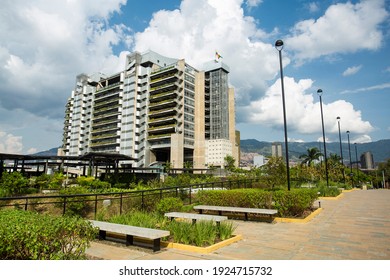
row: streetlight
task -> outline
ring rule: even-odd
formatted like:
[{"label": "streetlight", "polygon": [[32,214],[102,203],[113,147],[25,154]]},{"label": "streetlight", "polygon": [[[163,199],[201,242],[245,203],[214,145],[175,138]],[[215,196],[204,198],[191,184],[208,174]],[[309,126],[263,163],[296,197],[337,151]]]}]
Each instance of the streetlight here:
[{"label": "streetlight", "polygon": [[350,131],[345,132],[347,133],[348,139],[349,155],[350,172],[350,173],[352,184],[353,187],[353,180],[352,175],[353,177],[352,169],[352,165],[351,152],[350,143],[350,139],[349,137]]},{"label": "streetlight", "polygon": [[340,124],[340,118],[339,116],[337,117],[338,125],[339,138],[340,150],[341,162],[343,167],[342,168],[343,180],[345,184],[345,177],[343,158],[342,143],[341,139]]},{"label": "streetlight", "polygon": [[321,116],[322,124],[323,142],[324,147],[324,151],[325,167],[326,175],[327,187],[329,187],[328,169],[327,164],[327,156],[325,135],[324,124],[323,114],[322,101],[322,96],[323,92],[322,89],[318,89],[317,92],[318,96],[319,94],[320,102]]},{"label": "streetlight", "polygon": [[278,51],[279,52],[280,70],[281,83],[282,95],[283,108],[284,126],[285,145],[286,157],[287,178],[288,189],[290,192],[290,178],[289,161],[288,144],[287,129],[286,110],[285,99],[284,90],[283,69],[282,60],[282,56],[281,52],[284,44],[282,40],[277,40],[275,43],[275,47]]},{"label": "streetlight", "polygon": [[359,175],[358,171],[359,165],[358,167],[359,163],[357,149],[357,143],[354,143],[355,149],[356,164],[357,180],[357,184],[359,184]]}]

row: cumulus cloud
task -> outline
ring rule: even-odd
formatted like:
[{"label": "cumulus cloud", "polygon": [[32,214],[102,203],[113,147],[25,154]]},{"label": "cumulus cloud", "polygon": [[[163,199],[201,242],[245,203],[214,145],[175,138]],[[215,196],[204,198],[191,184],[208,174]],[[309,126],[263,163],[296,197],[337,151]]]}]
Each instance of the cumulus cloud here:
[{"label": "cumulus cloud", "polygon": [[3,131],[0,131],[0,153],[14,153],[18,154],[22,152],[23,145],[22,142],[22,137],[13,135]]},{"label": "cumulus cloud", "polygon": [[298,22],[291,31],[293,34],[284,40],[291,50],[295,52],[296,58],[300,61],[308,60],[331,54],[355,52],[361,50],[376,50],[382,45],[383,35],[380,29],[380,24],[384,22],[388,15],[385,6],[385,0],[364,0],[355,4],[350,2],[334,4],[327,9],[324,15],[317,19],[311,19]]},{"label": "cumulus cloud", "polygon": [[[242,8],[243,0],[226,0],[221,6],[219,1],[211,0],[183,0],[180,8],[172,11],[163,10],[155,13],[147,28],[135,35],[135,49],[141,51],[150,49],[170,57],[185,58],[188,63],[201,69],[203,62],[214,59],[214,54],[216,50],[223,56],[223,61],[231,67],[239,70],[232,73],[230,82],[235,86],[237,92],[236,101],[239,104],[246,104],[259,97],[259,92],[264,92],[267,86],[266,81],[274,78],[278,68],[278,56],[272,44],[262,42],[268,35],[262,30],[256,27],[254,18],[245,15]],[[289,64],[289,59],[285,58],[285,65]]]},{"label": "cumulus cloud", "polygon": [[[216,49],[223,56],[223,60],[234,70],[230,75],[230,82],[235,87],[236,95],[236,123],[257,123],[279,129],[283,124],[280,90],[280,79],[269,87],[269,82],[274,80],[278,72],[278,56],[272,44],[266,43],[269,35],[259,28],[252,17],[244,15],[242,7],[244,2],[240,0],[234,0],[224,1],[224,5],[220,6],[216,0],[183,0],[180,8],[172,11],[163,10],[154,14],[147,28],[142,32],[136,33],[134,43],[137,50],[144,50],[151,49],[167,56],[185,58],[187,62],[196,67],[201,67],[201,62],[214,59],[214,53]],[[302,79],[298,81],[287,77],[285,81],[285,86],[288,97],[286,98],[289,130],[304,134],[313,134],[321,131],[319,103],[310,92],[314,80],[308,79]],[[337,133],[336,112],[345,120],[345,124],[357,133],[367,133],[372,130],[371,123],[363,121],[360,111],[356,111],[351,103],[344,100],[340,100],[328,104],[324,103],[324,110],[326,129],[329,133]],[[363,2],[360,6],[349,4],[329,8],[322,21],[333,24],[336,19],[334,13],[339,10],[362,16],[380,6],[380,2],[369,9],[370,4]],[[290,60],[287,52],[283,57],[285,67],[289,65]],[[335,48],[336,53],[344,50]]]},{"label": "cumulus cloud", "polygon": [[354,75],[361,70],[362,66],[363,65],[358,65],[360,66],[355,66],[349,67],[341,74],[344,76],[349,76]]},{"label": "cumulus cloud", "polygon": [[[294,78],[285,77],[284,83],[285,87],[286,114],[287,120],[288,130],[306,134],[320,133],[322,129],[320,106],[319,100],[314,100],[314,94],[310,92],[313,84],[312,79],[302,79],[296,82]],[[348,128],[356,134],[366,134],[373,130],[372,125],[368,122],[362,120],[361,112],[354,109],[352,104],[344,100],[339,100],[329,103],[323,101],[323,108],[324,124],[326,132],[332,134],[338,133],[338,127],[336,119],[339,115],[343,123],[343,126]],[[247,112],[252,112],[249,121],[253,123],[258,123],[267,124],[275,129],[279,129],[283,127],[283,113],[280,80],[279,78],[267,91],[264,97],[259,100],[253,102],[246,109]]]},{"label": "cumulus cloud", "polygon": [[107,26],[107,20],[113,13],[118,11],[125,0],[119,0],[107,1],[103,0],[93,1],[46,1],[42,0],[30,2],[16,0],[3,2],[0,8],[1,15],[0,20],[0,38],[8,38],[0,43],[0,71],[0,81],[2,85],[2,95],[0,101],[0,105],[8,109],[14,109],[18,108],[44,116],[59,117],[63,115],[63,106],[74,82],[76,75],[82,72],[109,70],[118,63],[118,58],[112,54],[112,46],[124,41],[129,42],[128,33],[130,32],[127,27],[120,25]]}]

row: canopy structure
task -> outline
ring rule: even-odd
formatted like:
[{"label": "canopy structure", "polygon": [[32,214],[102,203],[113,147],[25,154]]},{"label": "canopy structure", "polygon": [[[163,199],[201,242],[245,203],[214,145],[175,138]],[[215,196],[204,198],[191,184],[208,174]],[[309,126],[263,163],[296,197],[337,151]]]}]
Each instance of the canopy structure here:
[{"label": "canopy structure", "polygon": [[[42,171],[46,173],[48,166],[56,166],[60,169],[64,169],[68,167],[84,167],[83,175],[85,175],[85,167],[88,166],[92,169],[95,169],[95,177],[97,174],[97,167],[99,166],[106,169],[106,170],[111,169],[117,170],[119,166],[119,162],[135,161],[135,158],[121,154],[115,153],[102,153],[92,152],[79,156],[69,156],[47,155],[30,155],[12,154],[0,153],[0,176],[5,171],[20,171],[28,173],[32,166],[36,166],[36,168],[33,172],[41,173],[40,166],[44,166]],[[125,165],[132,166],[127,164]]]}]

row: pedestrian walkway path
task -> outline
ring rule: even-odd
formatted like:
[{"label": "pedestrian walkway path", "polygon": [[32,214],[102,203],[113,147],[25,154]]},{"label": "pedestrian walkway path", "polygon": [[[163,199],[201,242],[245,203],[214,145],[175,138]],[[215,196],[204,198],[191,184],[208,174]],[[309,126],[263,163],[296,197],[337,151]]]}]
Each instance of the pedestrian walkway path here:
[{"label": "pedestrian walkway path", "polygon": [[288,223],[277,223],[271,224],[259,222],[243,221],[233,221],[237,228],[235,232],[243,237],[240,241],[207,254],[194,253],[176,249],[163,249],[158,252],[108,243],[93,242],[87,253],[91,258],[114,260],[208,260],[254,260],[258,259],[269,260],[390,260],[390,190],[360,190],[344,193],[340,199],[334,200],[321,200],[322,211],[309,222],[304,224]]}]

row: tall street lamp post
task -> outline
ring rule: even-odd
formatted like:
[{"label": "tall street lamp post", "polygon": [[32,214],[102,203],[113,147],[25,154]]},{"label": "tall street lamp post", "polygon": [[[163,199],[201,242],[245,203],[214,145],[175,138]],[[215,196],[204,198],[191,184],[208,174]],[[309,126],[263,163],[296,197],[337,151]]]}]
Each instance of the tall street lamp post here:
[{"label": "tall street lamp post", "polygon": [[353,180],[352,175],[353,177],[352,168],[352,162],[351,155],[350,140],[349,136],[350,132],[350,131],[345,132],[347,133],[348,139],[349,156],[350,174],[352,183],[352,187],[353,185]]},{"label": "tall street lamp post", "polygon": [[340,153],[342,168],[343,181],[345,184],[345,176],[344,167],[343,158],[342,143],[341,139],[340,122],[340,118],[339,116],[337,117],[338,125],[339,139],[340,149]]},{"label": "tall street lamp post", "polygon": [[357,180],[357,185],[359,185],[359,172],[358,174],[359,163],[357,149],[357,143],[354,143],[355,149],[356,166]]},{"label": "tall street lamp post", "polygon": [[284,86],[283,69],[282,60],[282,56],[281,52],[284,44],[282,40],[277,40],[275,43],[275,48],[279,51],[280,71],[281,84],[282,94],[283,109],[284,125],[285,146],[286,158],[287,178],[288,189],[290,192],[290,177],[289,162],[288,143],[287,130],[286,109],[285,101]]},{"label": "tall street lamp post", "polygon": [[324,126],[323,112],[322,103],[322,96],[323,92],[322,89],[318,89],[317,92],[318,96],[319,94],[320,101],[321,117],[322,125],[323,143],[324,149],[324,153],[325,167],[326,177],[327,187],[329,187],[328,169],[327,163],[327,159],[326,142]]}]

